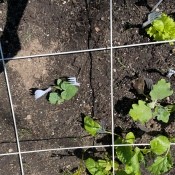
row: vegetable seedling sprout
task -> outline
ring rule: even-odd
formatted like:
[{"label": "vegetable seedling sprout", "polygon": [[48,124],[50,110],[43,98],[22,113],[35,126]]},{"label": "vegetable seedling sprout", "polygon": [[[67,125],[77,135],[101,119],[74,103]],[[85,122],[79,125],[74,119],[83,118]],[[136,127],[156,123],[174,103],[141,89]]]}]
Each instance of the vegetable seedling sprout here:
[{"label": "vegetable seedling sprout", "polygon": [[146,100],[140,100],[139,99],[138,104],[133,104],[131,110],[130,108],[129,114],[134,121],[138,121],[140,123],[144,125],[146,123],[151,119],[154,118],[158,118],[156,119],[165,123],[168,123],[170,115],[175,111],[175,104],[162,105],[162,100],[166,100],[165,99],[173,94],[173,90],[171,90],[170,85],[170,83],[168,83],[164,80],[166,79],[160,79],[157,84],[153,85],[152,89],[149,94],[149,95]]},{"label": "vegetable seedling sprout", "polygon": [[49,102],[52,104],[60,104],[64,102],[65,100],[69,100],[75,96],[78,90],[77,86],[80,86],[80,83],[77,82],[76,77],[68,77],[66,82],[66,80],[59,79],[57,80],[55,85],[50,87],[45,90],[41,90],[39,89],[35,91],[35,100],[39,99],[40,97],[44,96],[44,95],[49,93]]},{"label": "vegetable seedling sprout", "polygon": [[[116,134],[115,143],[117,145],[124,145],[122,146],[116,146],[114,152],[115,159],[113,160],[110,153],[106,152],[105,156],[97,157],[93,156],[89,157],[85,160],[85,165],[88,171],[92,175],[112,175],[113,169],[117,175],[141,175],[141,166],[148,170],[152,175],[160,175],[169,171],[173,166],[173,161],[171,156],[170,145],[170,139],[165,136],[161,135],[157,136],[150,141],[150,147],[139,148],[138,146],[133,146],[135,142],[135,136],[133,132],[128,132],[124,138]],[[94,137],[98,135],[100,130],[103,128],[98,122],[93,120],[89,115],[84,118],[84,129],[90,134]],[[151,155],[154,160],[151,164],[148,159]],[[106,134],[112,134],[107,132]],[[128,144],[132,144],[129,147]],[[125,143],[127,146],[124,146]],[[114,163],[114,168],[113,166]]]},{"label": "vegetable seedling sprout", "polygon": [[[152,36],[154,40],[157,41],[171,40],[175,39],[175,21],[170,17],[164,13],[162,13],[160,17],[157,19],[156,19],[152,22],[150,27],[145,29],[147,33],[151,38]],[[170,44],[171,45],[173,45],[172,41]]]}]

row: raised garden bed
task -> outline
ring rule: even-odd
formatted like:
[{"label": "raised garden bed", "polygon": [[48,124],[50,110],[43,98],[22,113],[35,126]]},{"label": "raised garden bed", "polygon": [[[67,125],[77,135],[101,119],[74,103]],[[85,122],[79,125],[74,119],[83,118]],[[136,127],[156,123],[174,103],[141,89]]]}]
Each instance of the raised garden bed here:
[{"label": "raised garden bed", "polygon": [[[113,49],[113,61],[114,121],[112,122],[111,113],[111,70],[110,49],[104,49],[110,46],[110,2],[102,0],[88,3],[80,0],[66,1],[62,1],[50,0],[46,2],[30,0],[21,5],[12,3],[10,9],[12,13],[6,13],[7,1],[0,3],[0,12],[2,12],[0,19],[0,26],[3,30],[6,24],[6,14],[10,15],[9,24],[13,19],[13,15],[17,9],[23,11],[25,4],[27,5],[17,30],[12,30],[9,25],[7,29],[11,30],[11,38],[7,37],[2,31],[1,37],[2,47],[5,58],[10,57],[22,58],[23,56],[81,50],[88,49],[104,48],[98,51],[59,55],[10,60],[6,64],[7,73],[10,86],[19,139],[20,147],[22,153],[24,171],[25,175],[38,174],[44,175],[47,174],[57,175],[75,171],[83,162],[82,160],[94,156],[100,157],[107,150],[111,156],[112,151],[111,147],[103,147],[103,145],[112,145],[111,135],[107,135],[101,134],[96,137],[93,137],[87,133],[83,127],[83,116],[88,115],[97,121],[105,123],[105,127],[109,132],[114,122],[115,133],[125,137],[126,133],[133,132],[136,138],[136,144],[148,143],[159,134],[169,137],[174,137],[174,127],[175,123],[172,115],[170,121],[166,124],[153,120],[149,121],[145,128],[142,127],[132,120],[128,113],[131,108],[133,103],[136,103],[140,96],[136,93],[132,86],[132,81],[140,77],[150,78],[155,83],[162,78],[171,83],[171,87],[175,92],[174,79],[173,75],[169,80],[162,71],[174,68],[174,53],[172,53],[173,46],[166,44],[147,45],[127,48],[127,45],[143,43],[152,41],[141,26],[153,6],[150,2],[134,0],[113,2],[113,46],[126,46],[126,48]],[[1,122],[0,129],[0,154],[18,152],[15,135],[13,119],[4,74],[3,66],[1,64],[0,85],[0,92],[1,96],[0,105],[1,106],[0,115]],[[77,95],[70,100],[60,105],[51,105],[46,96],[36,100],[32,94],[36,88],[41,89],[45,89],[54,84],[55,80],[61,77],[68,77],[75,76],[80,84]],[[18,153],[14,155],[0,156],[0,171],[4,174],[8,175],[15,174],[21,174]],[[173,1],[164,1],[158,8],[174,17],[175,10],[175,5]],[[84,155],[85,148],[79,149],[67,149],[73,147],[83,147],[85,146],[100,146],[100,148],[88,150]],[[56,151],[41,151],[53,148],[65,148],[68,150]],[[143,167],[142,174],[150,174]],[[174,102],[175,96],[171,95],[170,102]],[[172,146],[172,157],[174,157],[174,147]],[[174,174],[174,167],[168,174]],[[27,151],[37,151],[30,153]],[[16,14],[16,18],[20,17]]]}]

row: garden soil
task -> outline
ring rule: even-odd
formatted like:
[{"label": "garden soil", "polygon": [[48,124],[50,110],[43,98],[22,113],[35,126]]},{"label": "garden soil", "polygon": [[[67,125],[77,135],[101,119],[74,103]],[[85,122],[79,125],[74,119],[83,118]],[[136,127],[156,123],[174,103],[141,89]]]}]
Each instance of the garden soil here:
[{"label": "garden soil", "polygon": [[[5,58],[10,58],[33,55],[37,55],[39,57],[23,59],[17,59],[6,61],[5,70],[0,65],[0,92],[1,96],[0,105],[0,119],[1,123],[0,128],[0,153],[11,153],[17,151],[16,140],[12,115],[4,73],[7,73],[11,92],[21,151],[28,151],[58,148],[67,148],[69,147],[111,144],[111,138],[100,135],[94,139],[85,132],[83,128],[83,117],[87,115],[91,116],[96,120],[104,124],[107,130],[111,130],[112,120],[111,122],[110,76],[111,72],[110,51],[106,49],[99,51],[40,57],[39,54],[45,54],[97,48],[107,48],[110,44],[110,10],[109,1],[105,0],[90,1],[72,0],[50,0],[46,1],[38,0],[26,0],[20,3],[5,0],[0,3],[0,27],[2,48]],[[128,113],[133,103],[137,102],[139,97],[132,86],[132,81],[140,77],[150,78],[155,83],[163,77],[172,84],[172,88],[175,92],[175,78],[168,79],[165,75],[166,70],[175,67],[175,63],[174,59],[175,55],[172,51],[174,47],[167,44],[154,45],[134,47],[119,49],[114,49],[113,57],[114,91],[114,118],[115,132],[123,136],[130,131],[134,132],[137,143],[148,143],[152,138],[158,134],[162,134],[173,137],[175,134],[174,128],[175,124],[173,117],[167,125],[153,120],[143,127],[131,120]],[[125,1],[123,0],[113,1],[113,44],[116,46],[148,42],[152,41],[141,27],[151,9],[156,4],[151,1],[131,0]],[[37,153],[22,154],[25,175],[52,175],[63,174],[67,172],[72,172],[81,164],[81,160],[85,158],[81,150],[77,149],[75,150],[57,151]],[[75,76],[80,84],[78,94],[72,99],[60,105],[51,105],[48,101],[48,96],[35,100],[33,93],[37,89],[45,89],[54,84],[57,78]],[[0,174],[5,175],[16,175],[20,174],[19,160],[18,155],[0,157]],[[175,18],[175,3],[169,0],[162,3],[158,8]],[[169,100],[173,102],[175,98],[174,94]],[[174,174],[175,168],[168,175]],[[142,174],[148,174],[146,171]]]}]

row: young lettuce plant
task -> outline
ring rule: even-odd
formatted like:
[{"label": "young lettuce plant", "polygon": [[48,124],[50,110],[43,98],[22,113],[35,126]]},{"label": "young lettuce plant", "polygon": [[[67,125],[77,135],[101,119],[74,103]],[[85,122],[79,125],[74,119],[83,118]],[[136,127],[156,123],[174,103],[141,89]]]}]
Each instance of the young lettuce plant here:
[{"label": "young lettuce plant", "polygon": [[157,84],[153,85],[153,87],[149,94],[149,96],[147,100],[144,101],[139,99],[138,104],[133,104],[132,107],[129,112],[130,115],[133,120],[136,121],[141,122],[139,123],[144,124],[153,118],[158,118],[156,119],[165,123],[168,123],[169,119],[171,113],[175,111],[175,104],[163,105],[162,100],[166,100],[165,99],[173,94],[173,90],[170,89],[170,83],[168,83],[164,80],[166,79],[161,79]]},{"label": "young lettuce plant", "polygon": [[[115,159],[114,166],[113,168],[113,163],[111,155],[108,152],[108,156],[102,159],[100,158],[89,158],[85,160],[85,165],[87,169],[91,175],[112,175],[112,171],[114,167],[114,169],[116,174],[119,175],[141,175],[141,164],[151,173],[149,174],[156,175],[160,175],[167,172],[172,168],[173,164],[171,156],[170,147],[170,142],[168,138],[164,136],[159,136],[150,141],[150,148],[144,148],[142,149],[138,147],[133,145],[135,141],[135,137],[133,133],[129,132],[130,133],[126,134],[125,138],[118,136],[114,143],[117,145],[121,145],[122,143],[122,146],[116,146],[115,149]],[[84,119],[84,127],[87,132],[93,136],[95,136],[100,133],[98,132],[104,131],[102,126],[97,122],[92,119],[91,117],[87,116]],[[149,160],[145,158],[151,156],[153,157],[154,161],[151,165],[149,165],[150,163],[146,160]],[[123,144],[127,144],[127,146],[123,146]],[[109,134],[109,132],[106,133]]]},{"label": "young lettuce plant", "polygon": [[[146,31],[149,36],[154,38],[154,40],[158,41],[167,40],[171,40],[175,39],[175,21],[170,17],[164,13],[162,13],[161,17],[153,21],[150,27],[146,29]],[[172,44],[174,43],[169,43]]]},{"label": "young lettuce plant", "polygon": [[52,104],[60,104],[64,102],[65,100],[69,100],[75,96],[78,90],[78,88],[74,85],[67,81],[64,81],[60,79],[58,79],[55,86],[53,86],[52,91],[49,95],[49,102]]}]

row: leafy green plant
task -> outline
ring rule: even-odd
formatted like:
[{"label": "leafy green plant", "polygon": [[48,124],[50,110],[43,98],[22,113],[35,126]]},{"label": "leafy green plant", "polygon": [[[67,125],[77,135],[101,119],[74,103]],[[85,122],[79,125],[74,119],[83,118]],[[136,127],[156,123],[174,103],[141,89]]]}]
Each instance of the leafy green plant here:
[{"label": "leafy green plant", "polygon": [[60,104],[64,102],[65,100],[69,100],[75,96],[78,90],[78,88],[74,85],[73,85],[67,81],[64,81],[60,79],[58,79],[55,86],[53,86],[52,91],[49,95],[49,102],[52,104]]},{"label": "leafy green plant", "polygon": [[175,111],[175,104],[171,104],[163,105],[162,100],[166,100],[165,99],[173,94],[173,90],[170,89],[170,83],[168,83],[163,79],[161,79],[157,84],[153,85],[153,87],[149,94],[149,95],[145,101],[141,100],[138,101],[138,104],[133,104],[132,107],[129,112],[130,115],[133,120],[136,121],[141,122],[139,123],[144,124],[153,118],[157,118],[157,120],[167,123],[169,120],[170,114]]},{"label": "leafy green plant", "polygon": [[[148,28],[147,27],[146,31],[149,36],[154,38],[154,40],[158,41],[167,40],[171,40],[175,39],[175,21],[170,17],[164,13],[162,13],[161,17],[153,21],[152,25]],[[174,43],[169,43],[172,44]]]},{"label": "leafy green plant", "polygon": [[[115,173],[118,175],[141,175],[141,165],[145,167],[152,175],[160,175],[167,172],[172,168],[173,164],[173,163],[170,150],[170,142],[168,138],[162,135],[158,136],[152,140],[150,142],[150,147],[140,148],[136,146],[133,146],[133,145],[135,141],[135,137],[133,133],[129,132],[124,138],[117,136],[117,140],[116,138],[115,143],[116,145],[120,145],[122,146],[116,146],[115,149],[115,158],[114,167],[113,166],[112,156],[108,153],[108,155],[107,156],[102,158],[92,157],[85,160],[85,165],[87,169],[91,175],[112,175],[112,172],[113,168],[115,169]],[[96,136],[103,127],[96,121],[93,120],[93,119],[88,116],[87,115],[84,119],[84,127],[87,132],[93,136]],[[152,164],[151,163],[147,157],[149,157],[151,156],[154,160]],[[122,145],[127,144],[127,146]],[[106,133],[109,134],[109,132]],[[87,127],[88,124],[88,129]]]}]

